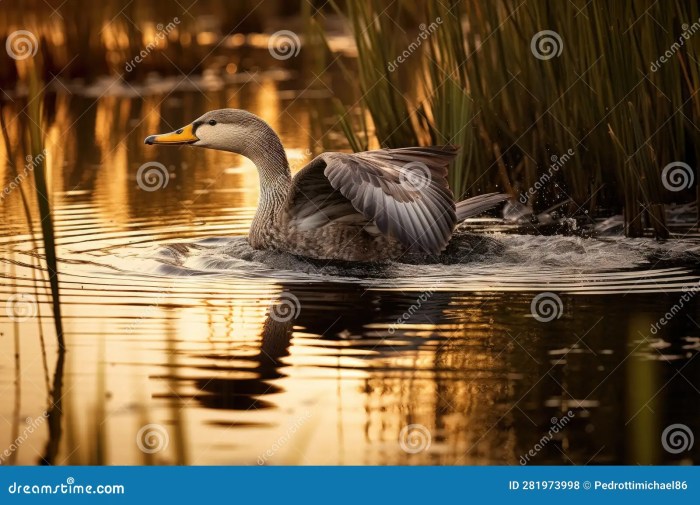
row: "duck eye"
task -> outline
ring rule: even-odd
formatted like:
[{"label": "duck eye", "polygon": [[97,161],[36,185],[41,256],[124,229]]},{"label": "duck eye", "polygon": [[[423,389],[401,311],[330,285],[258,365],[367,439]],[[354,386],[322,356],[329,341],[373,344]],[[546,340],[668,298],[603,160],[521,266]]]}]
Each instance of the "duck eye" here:
[{"label": "duck eye", "polygon": [[209,123],[209,125],[213,126],[217,124],[216,120],[210,120]]}]

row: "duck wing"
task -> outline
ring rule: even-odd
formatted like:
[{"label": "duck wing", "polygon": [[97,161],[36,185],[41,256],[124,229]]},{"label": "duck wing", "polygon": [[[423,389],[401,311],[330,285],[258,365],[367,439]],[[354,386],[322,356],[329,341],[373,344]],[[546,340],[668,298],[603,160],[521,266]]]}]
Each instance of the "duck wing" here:
[{"label": "duck wing", "polygon": [[500,203],[511,198],[510,194],[492,193],[479,195],[457,203],[456,208],[457,222],[461,222],[468,218],[476,216],[494,207]]},{"label": "duck wing", "polygon": [[293,219],[303,218],[307,220],[305,226],[315,226],[317,220],[341,219],[352,220],[353,216],[374,224],[380,232],[398,240],[409,249],[434,254],[443,250],[449,241],[456,223],[455,202],[447,181],[447,166],[457,153],[457,148],[452,146],[435,146],[377,150],[357,153],[324,153],[315,158],[295,176],[288,200],[288,211]]}]

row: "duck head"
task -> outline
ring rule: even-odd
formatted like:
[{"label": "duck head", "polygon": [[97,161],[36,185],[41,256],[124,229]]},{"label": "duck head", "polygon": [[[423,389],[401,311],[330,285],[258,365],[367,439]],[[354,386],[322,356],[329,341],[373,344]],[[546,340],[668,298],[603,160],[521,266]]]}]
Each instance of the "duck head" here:
[{"label": "duck head", "polygon": [[208,112],[189,124],[172,132],[148,136],[143,142],[148,145],[188,145],[237,153],[250,157],[262,149],[275,150],[281,148],[281,143],[277,135],[267,123],[257,116],[244,110],[236,109],[221,109]]}]

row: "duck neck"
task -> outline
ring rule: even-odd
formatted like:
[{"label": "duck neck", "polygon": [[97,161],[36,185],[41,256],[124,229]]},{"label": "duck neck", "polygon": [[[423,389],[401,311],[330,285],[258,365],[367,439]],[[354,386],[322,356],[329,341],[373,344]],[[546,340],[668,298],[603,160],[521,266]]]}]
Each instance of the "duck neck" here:
[{"label": "duck neck", "polygon": [[249,237],[252,246],[256,248],[269,248],[273,246],[275,227],[282,213],[291,184],[291,173],[286,155],[281,141],[271,129],[263,142],[256,143],[244,154],[257,166],[260,183],[260,194],[258,206],[251,227]]}]

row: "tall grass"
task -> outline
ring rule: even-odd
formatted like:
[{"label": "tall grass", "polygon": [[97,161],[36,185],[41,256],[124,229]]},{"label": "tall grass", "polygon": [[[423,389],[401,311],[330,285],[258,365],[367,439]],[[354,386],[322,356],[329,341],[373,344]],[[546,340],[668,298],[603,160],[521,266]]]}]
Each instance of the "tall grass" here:
[{"label": "tall grass", "polygon": [[[464,148],[450,176],[456,195],[463,196],[497,188],[522,195],[570,149],[575,153],[529,199],[529,204],[541,209],[571,198],[568,213],[598,215],[624,210],[627,235],[640,236],[650,226],[661,238],[667,234],[663,203],[692,200],[693,191],[670,192],[662,186],[661,173],[666,164],[682,160],[694,168],[700,158],[700,73],[699,66],[700,32],[691,35],[666,63],[650,68],[693,23],[700,21],[700,6],[694,2],[659,2],[636,0],[577,2],[535,1],[427,0],[414,25],[397,28],[396,20],[416,9],[410,1],[399,1],[388,8],[385,2],[350,0],[345,11],[357,43],[362,112],[372,117],[376,139],[382,146],[395,147],[427,142],[460,144]],[[550,59],[536,58],[530,45],[534,35],[544,30],[553,30],[562,38],[561,54]],[[386,67],[420,35],[419,22],[429,26],[439,18],[441,23],[393,73]],[[345,114],[343,129],[354,147],[359,143],[352,132],[360,128]]]},{"label": "tall grass", "polygon": [[[19,176],[15,162],[14,150],[11,143],[7,126],[5,119],[4,113],[0,108],[0,132],[2,136],[6,154],[8,166],[15,178]],[[26,220],[30,238],[33,246],[36,251],[37,245],[36,236],[32,220],[32,214],[28,197],[21,184],[17,188],[20,194],[22,207]],[[48,360],[46,352],[45,338],[43,325],[39,324],[38,329],[45,380],[47,388],[47,394],[50,390],[49,379]],[[39,290],[39,284],[43,282],[43,276],[40,280],[33,276],[34,295],[36,300],[40,299]],[[34,256],[32,260],[35,268],[35,272],[41,272],[40,263],[40,259]],[[40,322],[42,319],[41,304],[37,304],[37,317]],[[17,342],[16,349],[17,360],[19,360],[19,342]],[[15,336],[18,337],[19,332],[18,328],[15,328]]]},{"label": "tall grass", "polygon": [[[34,184],[38,205],[39,216],[46,263],[51,293],[54,322],[59,351],[64,352],[65,346],[61,310],[56,245],[49,193],[45,170],[46,152],[44,148],[42,125],[43,86],[40,76],[41,58],[38,54],[36,58],[28,61],[26,70],[28,94],[27,103],[25,110],[28,128],[27,133],[31,163],[33,164]],[[32,237],[34,236],[31,210],[29,208],[24,190],[20,187],[23,205]],[[0,122],[9,160],[13,159],[6,125],[3,116]],[[39,329],[43,347],[43,329]],[[46,359],[44,355],[45,368],[46,370]]]}]

